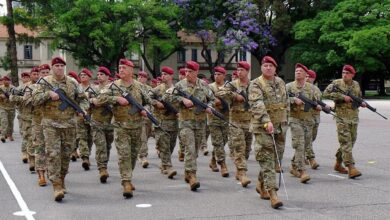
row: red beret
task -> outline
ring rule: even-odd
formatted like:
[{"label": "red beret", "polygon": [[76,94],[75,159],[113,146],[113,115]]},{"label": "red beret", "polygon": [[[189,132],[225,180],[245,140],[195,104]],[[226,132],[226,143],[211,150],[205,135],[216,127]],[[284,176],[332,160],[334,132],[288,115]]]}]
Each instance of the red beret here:
[{"label": "red beret", "polygon": [[179,73],[181,75],[185,76],[186,75],[185,68],[180,68]]},{"label": "red beret", "polygon": [[356,72],[353,66],[349,65],[344,65],[343,67],[343,71],[347,71],[353,74],[354,76],[356,73]]},{"label": "red beret", "polygon": [[138,76],[142,76],[146,78],[148,78],[148,73],[144,71],[139,71],[138,74]]},{"label": "red beret", "polygon": [[89,69],[85,68],[83,68],[81,72],[81,73],[85,73],[87,75],[91,78],[93,74]]},{"label": "red beret", "polygon": [[50,70],[50,66],[47,64],[43,64],[39,66],[40,71],[41,70],[46,70],[44,69]]},{"label": "red beret", "polygon": [[225,68],[224,68],[220,66],[216,66],[214,69],[215,72],[220,72],[218,73],[226,74],[226,72]]},{"label": "red beret", "polygon": [[174,74],[174,70],[172,68],[165,66],[163,66],[161,72],[164,72],[170,75],[173,75]]},{"label": "red beret", "polygon": [[33,72],[38,72],[38,74],[40,70],[39,67],[33,67],[30,72],[32,73]]},{"label": "red beret", "polygon": [[80,83],[80,79],[78,75],[75,71],[69,71],[68,73],[68,77],[69,76],[73,78],[78,82]]},{"label": "red beret", "polygon": [[104,73],[105,75],[110,76],[111,74],[109,69],[103,66],[101,66],[98,68],[98,72]]},{"label": "red beret", "polygon": [[295,65],[295,69],[300,68],[302,68],[307,74],[308,72],[308,68],[304,65],[300,63],[298,63]]},{"label": "red beret", "polygon": [[120,65],[125,65],[130,67],[134,67],[134,65],[132,61],[125,59],[120,59],[119,64]]},{"label": "red beret", "polygon": [[191,61],[187,61],[186,64],[186,68],[196,71],[200,70],[199,69],[199,64],[197,62]]},{"label": "red beret", "polygon": [[277,63],[276,62],[272,57],[268,56],[264,56],[261,62],[261,64],[267,63],[271,63],[272,64],[276,67],[278,67]]},{"label": "red beret", "polygon": [[56,64],[60,64],[58,63],[65,65],[66,65],[66,62],[60,57],[54,57],[51,62],[51,64],[52,66]]},{"label": "red beret", "polygon": [[316,72],[312,70],[308,70],[308,73],[307,71],[309,78],[311,78],[315,79],[317,76]]},{"label": "red beret", "polygon": [[238,76],[238,72],[236,71],[237,70],[233,71],[232,75],[234,76]]},{"label": "red beret", "polygon": [[28,72],[23,72],[22,74],[21,72],[21,77],[30,77],[30,73]]},{"label": "red beret", "polygon": [[245,61],[240,61],[239,63],[238,61],[237,68],[243,68],[247,71],[249,71],[249,70],[251,66],[250,64]]},{"label": "red beret", "polygon": [[10,81],[11,80],[9,76],[5,76],[4,75],[3,80]]}]

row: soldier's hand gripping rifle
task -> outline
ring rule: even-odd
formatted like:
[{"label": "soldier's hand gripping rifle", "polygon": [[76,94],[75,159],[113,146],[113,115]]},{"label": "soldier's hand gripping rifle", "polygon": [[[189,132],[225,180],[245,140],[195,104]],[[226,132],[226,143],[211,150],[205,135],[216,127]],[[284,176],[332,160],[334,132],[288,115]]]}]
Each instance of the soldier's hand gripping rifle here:
[{"label": "soldier's hand gripping rifle", "polygon": [[244,97],[245,101],[244,102],[244,106],[245,110],[248,110],[250,106],[249,103],[249,101],[247,93],[243,90],[241,90],[234,86],[231,82],[227,81],[228,82],[225,82],[224,86],[228,85],[234,90],[232,91]]},{"label": "soldier's hand gripping rifle", "polygon": [[179,111],[170,103],[162,99],[162,97],[157,95],[156,93],[151,90],[148,91],[153,95],[153,98],[162,103],[164,107],[165,111],[166,110],[164,114],[167,115],[171,114],[175,115],[179,113]]},{"label": "soldier's hand gripping rifle", "polygon": [[132,107],[131,108],[129,111],[129,114],[134,115],[132,114],[138,113],[142,111],[145,111],[149,120],[155,125],[163,131],[163,132],[168,133],[168,132],[161,128],[160,123],[150,112],[139,103],[127,92],[122,89],[114,83],[112,83],[109,88],[113,90],[113,89],[117,89],[120,93],[122,97],[126,99]]},{"label": "soldier's hand gripping rifle", "polygon": [[175,88],[173,92],[177,91],[177,94],[187,99],[191,100],[195,107],[196,107],[196,111],[200,111],[205,110],[208,108],[210,108],[212,112],[212,114],[226,123],[236,128],[238,127],[230,122],[224,117],[225,116],[213,108],[204,103],[200,100],[192,95],[189,94],[177,88]]},{"label": "soldier's hand gripping rifle", "polygon": [[[105,116],[111,113],[112,111],[112,109],[110,105],[104,104],[106,105],[101,106],[103,107],[103,111],[101,113],[102,116]],[[98,95],[98,94],[92,87],[88,86],[88,87],[85,91],[85,92],[89,92],[93,94],[96,98]]]},{"label": "soldier's hand gripping rifle", "polygon": [[229,105],[226,100],[223,99],[219,97],[217,97],[215,93],[213,92],[215,91],[212,91],[215,97],[220,100],[222,108],[221,109],[221,113],[226,113],[229,109]]},{"label": "soldier's hand gripping rifle", "polygon": [[376,108],[373,107],[369,105],[366,101],[361,98],[354,95],[353,95],[351,91],[345,91],[340,88],[335,84],[333,84],[331,92],[338,92],[346,96],[347,96],[351,97],[352,101],[352,108],[355,109],[359,108],[364,102],[366,106],[366,107],[373,112],[377,114],[383,118],[387,120],[387,117],[384,116],[378,112],[377,112]]}]

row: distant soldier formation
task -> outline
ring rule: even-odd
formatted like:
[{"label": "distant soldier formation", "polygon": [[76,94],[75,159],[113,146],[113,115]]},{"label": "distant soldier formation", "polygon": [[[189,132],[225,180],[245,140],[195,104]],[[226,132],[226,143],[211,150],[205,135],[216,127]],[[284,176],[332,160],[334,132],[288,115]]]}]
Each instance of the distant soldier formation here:
[{"label": "distant soldier formation", "polygon": [[[101,183],[106,183],[110,175],[107,167],[113,142],[117,150],[119,171],[124,198],[131,198],[135,189],[133,172],[138,161],[143,168],[148,168],[148,139],[153,136],[157,142],[155,148],[161,161],[159,167],[163,176],[173,180],[178,173],[172,162],[172,155],[179,138],[178,160],[184,163],[184,179],[192,191],[196,191],[201,185],[197,175],[198,167],[197,160],[199,152],[208,155],[207,140],[209,134],[212,143],[210,169],[225,178],[229,177],[226,158],[231,157],[236,168],[233,172],[243,188],[252,183],[247,174],[247,161],[252,151],[260,166],[256,187],[261,199],[268,200],[274,209],[284,205],[277,195],[278,187],[276,174],[283,175],[282,163],[284,156],[287,129],[291,129],[293,154],[289,172],[303,184],[311,180],[307,166],[315,170],[320,166],[316,159],[313,144],[317,136],[321,111],[335,116],[339,146],[336,155],[334,170],[353,179],[362,175],[356,167],[352,152],[357,136],[359,107],[367,107],[378,113],[363,100],[359,84],[353,80],[356,72],[353,66],[345,65],[342,69],[342,78],[333,81],[323,93],[313,84],[317,74],[299,62],[295,66],[295,80],[287,84],[277,75],[277,63],[271,56],[265,56],[261,61],[261,75],[251,81],[248,74],[252,65],[244,61],[239,62],[230,82],[225,80],[227,70],[220,66],[214,67],[214,82],[210,84],[198,77],[200,66],[197,62],[187,61],[186,66],[178,71],[179,82],[174,83],[175,70],[167,66],[161,67],[161,77],[151,80],[148,74],[142,71],[135,74],[133,61],[120,59],[117,74],[113,74],[104,66],[98,67],[95,82],[91,82],[93,72],[85,68],[79,73],[73,72],[65,73],[66,62],[60,57],[53,58],[50,65],[44,64],[21,74],[21,86],[13,87],[8,76],[1,77],[0,94],[1,142],[13,141],[13,123],[16,109],[22,139],[21,150],[23,163],[28,163],[30,172],[38,174],[38,186],[47,186],[47,177],[53,187],[55,201],[62,201],[68,189],[65,184],[70,162],[81,158],[81,165],[84,170],[90,170],[91,148],[95,146],[95,158],[99,173],[98,177]],[[334,108],[321,101],[322,97],[333,100]]]}]

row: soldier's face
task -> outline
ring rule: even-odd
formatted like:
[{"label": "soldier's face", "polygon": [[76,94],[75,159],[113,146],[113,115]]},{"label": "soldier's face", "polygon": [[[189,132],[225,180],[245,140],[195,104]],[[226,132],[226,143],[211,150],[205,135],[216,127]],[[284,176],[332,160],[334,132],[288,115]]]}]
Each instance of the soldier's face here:
[{"label": "soldier's face", "polygon": [[163,71],[161,77],[162,75],[162,82],[164,83],[168,83],[172,81],[172,75],[170,75],[164,72]]},{"label": "soldier's face", "polygon": [[225,74],[219,72],[215,72],[214,74],[215,82],[218,84],[220,84],[224,82],[225,78]]},{"label": "soldier's face", "polygon": [[295,79],[298,80],[304,80],[302,79],[306,80],[306,72],[301,68],[299,67],[295,69]]},{"label": "soldier's face", "polygon": [[143,76],[144,75],[139,75],[138,77],[138,81],[144,84],[147,82],[148,78]]},{"label": "soldier's face", "polygon": [[65,65],[60,63],[56,64],[52,66],[54,76],[59,77],[63,77],[64,75],[64,71]]},{"label": "soldier's face", "polygon": [[9,86],[10,85],[10,81],[8,80],[4,80],[3,84],[6,86]]},{"label": "soldier's face", "polygon": [[125,65],[119,65],[119,76],[121,79],[132,78],[133,76],[133,71],[134,71],[133,67],[132,67]]},{"label": "soldier's face", "polygon": [[199,71],[195,71],[191,69],[186,69],[186,76],[187,80],[189,80],[191,82],[195,82],[197,78],[198,72]]},{"label": "soldier's face", "polygon": [[109,77],[110,76],[108,76],[105,74],[101,72],[98,72],[97,74],[97,78],[99,82],[100,83],[107,82]]},{"label": "soldier's face", "polygon": [[29,76],[25,76],[23,77],[22,78],[22,82],[25,83],[30,81],[30,77]]},{"label": "soldier's face", "polygon": [[30,76],[31,77],[31,81],[35,82],[38,81],[38,80],[40,76],[38,72],[32,72]]},{"label": "soldier's face", "polygon": [[265,63],[261,65],[261,71],[263,75],[267,78],[269,78],[275,76],[276,71],[276,67],[273,64],[269,63]]},{"label": "soldier's face", "polygon": [[352,80],[354,76],[354,74],[353,74],[348,71],[344,71],[343,70],[342,75],[343,80],[347,82],[352,81]]},{"label": "soldier's face", "polygon": [[51,70],[43,69],[45,70],[41,70],[40,73],[40,77],[44,77],[49,75],[50,71]]},{"label": "soldier's face", "polygon": [[90,81],[90,77],[86,74],[82,72],[82,73],[79,74],[80,80],[82,82],[89,82]]},{"label": "soldier's face", "polygon": [[248,71],[246,69],[242,68],[237,68],[238,78],[241,79],[246,79],[248,76]]},{"label": "soldier's face", "polygon": [[312,78],[308,76],[306,77],[306,81],[312,84],[314,83],[315,79],[316,78]]}]

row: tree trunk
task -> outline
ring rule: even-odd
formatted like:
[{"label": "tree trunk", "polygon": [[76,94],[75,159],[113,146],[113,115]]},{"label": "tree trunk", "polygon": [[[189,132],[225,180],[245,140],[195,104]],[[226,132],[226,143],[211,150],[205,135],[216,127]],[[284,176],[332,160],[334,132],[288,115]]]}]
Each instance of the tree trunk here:
[{"label": "tree trunk", "polygon": [[7,20],[6,24],[9,36],[7,44],[7,51],[8,55],[10,58],[11,62],[10,66],[11,72],[11,78],[13,85],[18,86],[18,72],[17,59],[16,40],[16,36],[14,26],[13,10],[12,5],[12,0],[8,0],[6,1],[7,7]]}]

